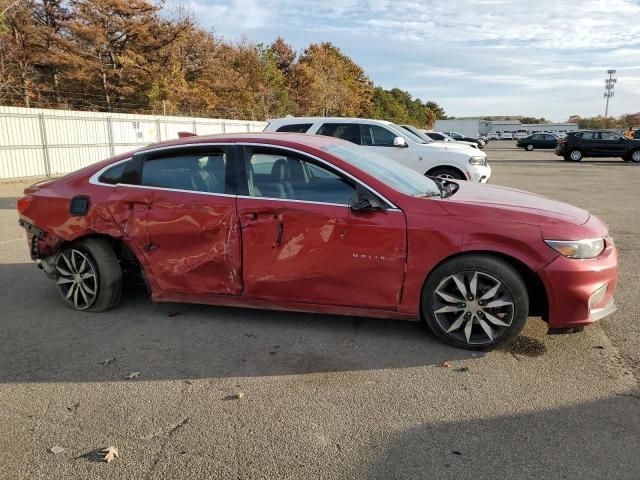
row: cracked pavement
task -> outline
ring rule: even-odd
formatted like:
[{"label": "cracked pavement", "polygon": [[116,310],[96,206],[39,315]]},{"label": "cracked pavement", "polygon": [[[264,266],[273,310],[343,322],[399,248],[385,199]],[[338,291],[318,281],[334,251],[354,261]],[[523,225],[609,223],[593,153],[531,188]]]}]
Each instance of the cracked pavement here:
[{"label": "cracked pavement", "polygon": [[[54,285],[30,262],[23,232],[17,225],[15,201],[27,182],[0,184],[0,408],[4,433],[0,438],[0,479],[216,478],[439,479],[569,479],[640,478],[640,390],[637,382],[640,364],[640,321],[636,299],[640,284],[640,211],[636,205],[640,182],[640,166],[613,160],[586,160],[579,164],[566,163],[548,151],[525,152],[514,148],[512,142],[493,142],[487,148],[495,183],[536,192],[585,207],[608,222],[620,252],[620,277],[617,295],[618,312],[580,334],[547,336],[544,322],[533,317],[513,347],[482,354],[445,347],[415,323],[347,317],[177,304],[152,304],[142,291],[128,290],[120,307],[103,314],[73,312],[60,304]],[[111,463],[97,462],[92,452],[113,444],[121,455]],[[57,444],[66,450],[56,455],[47,450]],[[126,375],[140,371],[138,379],[125,380]]]}]

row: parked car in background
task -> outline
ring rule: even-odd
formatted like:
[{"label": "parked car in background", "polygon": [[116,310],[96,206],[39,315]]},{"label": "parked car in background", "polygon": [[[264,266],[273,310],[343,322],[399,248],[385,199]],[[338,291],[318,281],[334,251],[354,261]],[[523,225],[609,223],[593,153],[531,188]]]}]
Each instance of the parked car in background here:
[{"label": "parked car in background", "polygon": [[529,134],[527,131],[523,130],[518,130],[515,134],[513,138],[517,140],[527,137]]},{"label": "parked car in background", "polygon": [[511,132],[502,132],[500,135],[500,139],[503,140],[512,140],[513,138],[513,136]]},{"label": "parked car in background", "polygon": [[55,283],[62,303],[75,310],[100,313],[119,305],[125,279],[144,279],[154,301],[195,303],[425,321],[435,336],[456,347],[484,350],[506,344],[518,336],[529,316],[542,316],[551,329],[577,330],[615,311],[616,251],[604,223],[583,209],[512,189],[429,178],[347,141],[319,135],[251,133],[187,137],[126,153],[67,175],[28,187],[17,203],[20,223],[25,229],[30,256]]},{"label": "parked car in background", "polygon": [[565,138],[559,141],[555,151],[556,155],[561,156],[568,161],[580,161],[586,157],[619,157],[625,160],[640,163],[640,140],[629,139],[617,133],[608,131],[592,130],[581,130],[583,131],[569,132]]},{"label": "parked car in background", "polygon": [[436,142],[428,142],[396,124],[382,120],[334,117],[287,117],[270,120],[264,132],[279,132],[295,130],[301,133],[330,136],[347,140],[373,152],[383,155],[424,175],[486,183],[491,175],[491,169],[487,163],[485,153],[457,143],[447,144]]},{"label": "parked car in background", "polygon": [[493,140],[499,140],[500,138],[499,134],[496,132],[492,132],[488,134],[488,139]]},{"label": "parked car in background", "polygon": [[536,148],[541,149],[552,149],[556,148],[559,140],[557,136],[549,133],[535,133],[522,138],[518,139],[516,145],[528,151],[532,151]]},{"label": "parked car in background", "polygon": [[[473,142],[458,141],[447,135],[442,132],[425,131],[421,131],[417,129],[422,134],[421,138],[425,137],[431,140],[438,142],[448,142],[455,143],[461,145],[466,145],[473,148],[478,149],[478,144]],[[406,125],[400,125],[404,128]]]},{"label": "parked car in background", "polygon": [[478,138],[469,137],[462,134],[462,133],[451,131],[447,131],[449,132],[442,132],[451,137],[455,140],[458,141],[463,141],[476,143],[481,150],[484,147],[485,143],[484,141]]}]

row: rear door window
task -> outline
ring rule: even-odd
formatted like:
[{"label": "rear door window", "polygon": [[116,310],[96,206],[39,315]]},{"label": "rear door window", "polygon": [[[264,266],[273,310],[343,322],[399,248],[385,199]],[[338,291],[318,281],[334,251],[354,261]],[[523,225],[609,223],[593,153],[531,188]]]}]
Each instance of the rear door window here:
[{"label": "rear door window", "polygon": [[361,144],[359,125],[354,123],[324,123],[315,134],[340,138],[356,144]]},{"label": "rear door window", "polygon": [[192,154],[188,153],[164,156],[148,159],[144,162],[142,170],[142,185],[152,187],[210,193],[225,193],[226,155],[224,151],[203,154],[197,153]]},{"label": "rear door window", "polygon": [[276,132],[303,133],[306,133],[312,125],[312,123],[302,123],[300,124],[294,124],[284,125],[278,128]]}]

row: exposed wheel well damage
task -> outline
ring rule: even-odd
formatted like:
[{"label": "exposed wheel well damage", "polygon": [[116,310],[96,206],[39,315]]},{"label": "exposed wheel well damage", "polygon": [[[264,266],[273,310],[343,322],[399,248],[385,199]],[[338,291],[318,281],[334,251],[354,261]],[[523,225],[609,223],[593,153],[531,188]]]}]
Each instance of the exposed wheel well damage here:
[{"label": "exposed wheel well damage", "polygon": [[[529,297],[529,316],[540,316],[544,321],[548,321],[548,300],[545,287],[540,277],[525,264],[519,260],[511,256],[499,252],[483,250],[475,250],[473,251],[467,251],[455,254],[444,259],[436,265],[427,276],[423,284],[423,288],[432,272],[440,265],[451,260],[462,256],[481,255],[498,258],[510,264],[518,273],[522,278],[525,283]],[[421,319],[423,314],[422,309],[422,302],[420,302],[420,313]]]},{"label": "exposed wheel well damage", "polygon": [[94,233],[82,236],[70,241],[63,241],[56,250],[56,254],[66,247],[70,245],[89,238],[97,238],[107,241],[112,248],[121,266],[123,273],[124,279],[131,279],[135,280],[143,276],[143,272],[139,260],[135,254],[122,239],[103,234]]}]

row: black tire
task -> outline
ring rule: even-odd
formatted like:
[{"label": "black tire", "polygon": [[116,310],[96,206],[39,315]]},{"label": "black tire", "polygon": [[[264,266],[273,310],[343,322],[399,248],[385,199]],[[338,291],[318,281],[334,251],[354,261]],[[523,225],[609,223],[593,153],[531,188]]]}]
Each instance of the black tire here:
[{"label": "black tire", "polygon": [[[106,240],[97,238],[88,238],[73,243],[61,250],[58,257],[71,254],[75,251],[78,258],[82,259],[82,255],[86,256],[89,266],[85,268],[97,278],[91,285],[96,293],[93,296],[89,295],[91,302],[84,302],[80,301],[80,305],[74,304],[73,295],[65,299],[65,294],[68,290],[64,291],[58,286],[65,305],[75,310],[98,312],[106,311],[116,306],[121,301],[123,273],[120,264],[111,246]],[[58,282],[63,276],[59,273]],[[88,292],[85,290],[85,297]]]},{"label": "black tire", "polygon": [[581,150],[577,149],[571,149],[567,154],[565,158],[567,161],[580,162],[583,158],[583,154]]},{"label": "black tire", "polygon": [[638,149],[631,151],[629,154],[629,160],[634,163],[640,163],[640,149]]},{"label": "black tire", "polygon": [[[455,347],[472,350],[488,350],[509,343],[519,334],[527,321],[529,309],[529,298],[525,283],[518,272],[506,261],[490,255],[470,254],[454,258],[438,266],[428,277],[421,294],[422,315],[427,326],[438,338]],[[501,285],[498,294],[511,299],[511,307],[498,307],[509,309],[509,316],[500,317],[496,310],[489,308],[492,299],[485,301],[484,307],[470,306],[470,308],[480,308],[484,314],[469,317],[472,322],[472,341],[459,338],[461,332],[448,333],[434,313],[435,307],[440,307],[439,298],[435,292],[454,275],[466,282],[474,271],[488,279],[497,280]],[[474,334],[481,340],[484,327],[480,324],[482,318],[495,329],[495,338],[478,341],[473,339]],[[490,312],[500,319],[511,320],[508,326],[500,327],[489,323],[485,312]],[[476,282],[477,297],[473,302],[480,302],[487,291],[482,288],[482,280]],[[460,314],[456,312],[451,314],[452,318]],[[464,302],[471,302],[468,297]],[[464,310],[460,315],[467,315]],[[471,290],[470,283],[466,286]],[[456,306],[467,305],[461,303]],[[467,322],[466,317],[463,323]]]},{"label": "black tire", "polygon": [[447,178],[451,179],[462,180],[467,180],[463,173],[458,170],[453,168],[443,167],[437,167],[430,171],[429,171],[427,175],[435,177]]},{"label": "black tire", "polygon": [[528,144],[525,146],[525,150],[529,151],[533,151],[534,150],[534,146],[532,144]]}]

